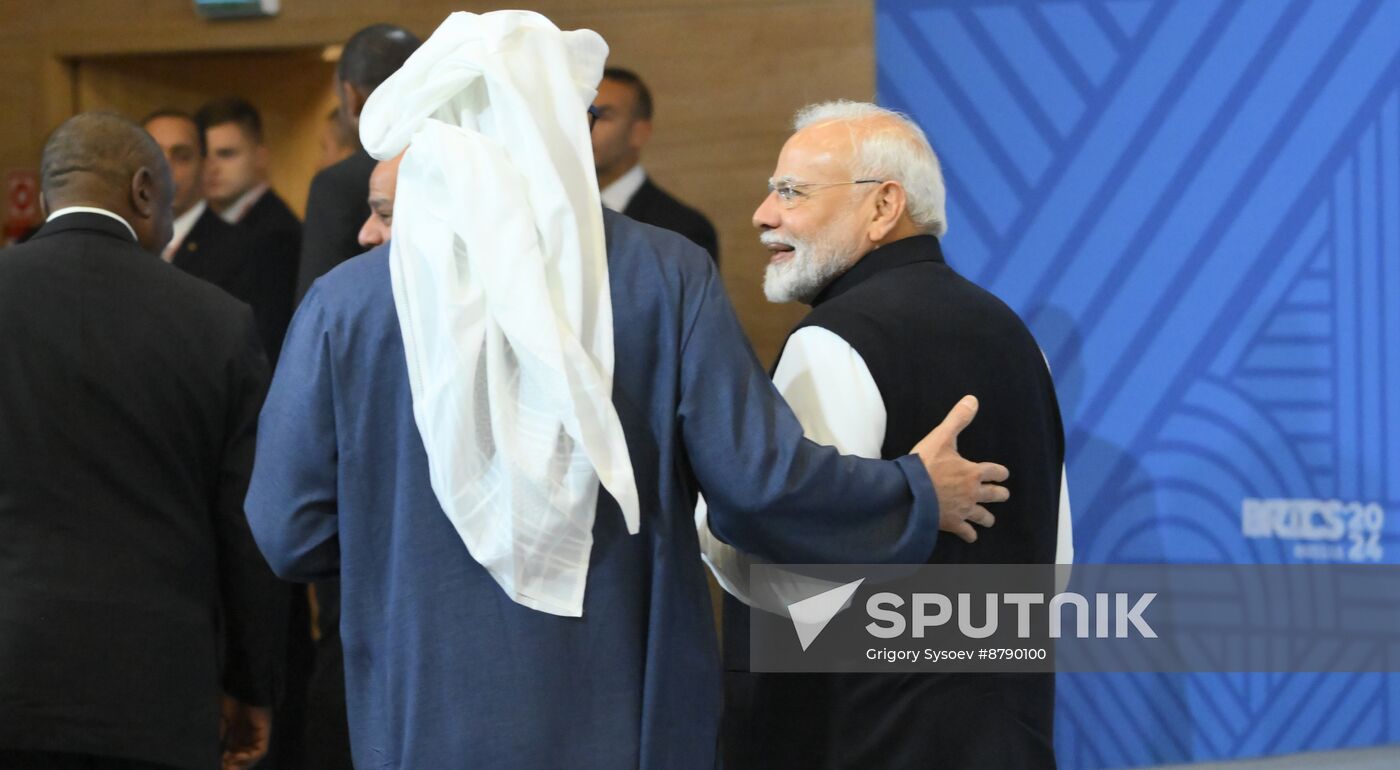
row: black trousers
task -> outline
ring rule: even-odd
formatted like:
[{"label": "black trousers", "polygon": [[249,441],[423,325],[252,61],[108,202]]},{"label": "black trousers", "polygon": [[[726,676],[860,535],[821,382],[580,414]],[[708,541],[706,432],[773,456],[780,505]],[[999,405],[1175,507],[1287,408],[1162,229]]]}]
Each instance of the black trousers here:
[{"label": "black trousers", "polygon": [[297,770],[353,770],[349,739],[343,651],[339,634],[340,600],[340,580],[329,580],[316,583],[317,602],[320,610],[318,619],[319,639],[316,644],[314,665],[307,691],[304,742],[304,764]]},{"label": "black trousers", "polygon": [[67,753],[49,752],[14,751],[0,749],[0,770],[180,770],[172,766],[136,760]]}]

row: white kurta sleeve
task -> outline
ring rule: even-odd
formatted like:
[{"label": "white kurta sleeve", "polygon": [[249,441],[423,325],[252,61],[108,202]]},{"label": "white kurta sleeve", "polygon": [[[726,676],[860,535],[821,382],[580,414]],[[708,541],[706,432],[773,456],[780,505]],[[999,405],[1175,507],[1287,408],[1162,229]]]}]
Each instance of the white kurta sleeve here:
[{"label": "white kurta sleeve", "polygon": [[774,375],[774,383],[797,416],[807,438],[818,444],[834,446],[843,453],[879,459],[884,442],[887,416],[882,396],[862,357],[844,339],[822,327],[806,327],[793,334],[787,343]]},{"label": "white kurta sleeve", "polygon": [[[1074,564],[1074,548],[1072,536],[1072,517],[1068,492],[1066,467],[1062,463],[1062,475],[1060,491],[1057,530],[1057,542],[1055,563],[1063,565]],[[1048,358],[1042,350],[1042,357],[1053,380],[1053,372],[1049,364]]]},{"label": "white kurta sleeve", "polygon": [[1071,511],[1067,483],[1067,475],[1063,464],[1059,506],[1056,558],[1056,563],[1066,565],[1074,563],[1074,552]]},{"label": "white kurta sleeve", "polygon": [[[878,459],[882,455],[887,415],[881,394],[863,359],[845,339],[822,327],[806,327],[795,332],[786,342],[773,381],[801,423],[805,436],[814,442],[835,447],[843,453]],[[811,596],[829,587],[821,581],[794,575],[792,586],[773,586],[773,596],[755,596],[749,584],[749,568],[760,560],[738,551],[713,535],[708,525],[706,504],[702,497],[697,507],[696,520],[703,558],[722,588],[745,603],[784,613],[786,603]]]}]

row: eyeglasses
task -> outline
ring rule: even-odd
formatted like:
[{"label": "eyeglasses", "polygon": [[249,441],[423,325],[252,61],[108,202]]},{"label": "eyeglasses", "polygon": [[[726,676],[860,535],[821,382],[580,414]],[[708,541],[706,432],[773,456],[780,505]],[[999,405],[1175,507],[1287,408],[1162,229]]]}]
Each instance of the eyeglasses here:
[{"label": "eyeglasses", "polygon": [[779,199],[788,207],[792,207],[810,195],[805,189],[838,186],[868,184],[881,184],[887,180],[871,179],[862,179],[840,182],[814,183],[806,183],[769,179],[768,188],[770,194],[776,193]]}]

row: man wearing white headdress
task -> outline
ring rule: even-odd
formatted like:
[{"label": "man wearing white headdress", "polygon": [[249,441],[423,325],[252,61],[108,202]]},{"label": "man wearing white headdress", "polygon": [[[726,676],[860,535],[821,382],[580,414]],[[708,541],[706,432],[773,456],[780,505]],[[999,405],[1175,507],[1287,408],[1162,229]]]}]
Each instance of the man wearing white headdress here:
[{"label": "man wearing white headdress", "polygon": [[709,256],[682,237],[601,209],[585,119],[608,49],[589,31],[562,32],[537,13],[454,14],[370,99],[361,117],[361,140],[377,158],[403,151],[390,242],[344,264],[313,285],[292,324],[262,419],[246,512],[264,555],[282,577],[310,581],[340,574],[348,707],[355,765],[368,768],[713,768],[716,756],[722,678],[692,513],[698,491],[710,500],[710,529],[734,546],[777,562],[924,562],[942,529],[966,537],[993,520],[981,503],[1005,500],[1005,468],[958,457],[953,440],[976,412],[975,400],[963,403],[908,456],[886,462],[847,457],[808,441],[748,347]]}]

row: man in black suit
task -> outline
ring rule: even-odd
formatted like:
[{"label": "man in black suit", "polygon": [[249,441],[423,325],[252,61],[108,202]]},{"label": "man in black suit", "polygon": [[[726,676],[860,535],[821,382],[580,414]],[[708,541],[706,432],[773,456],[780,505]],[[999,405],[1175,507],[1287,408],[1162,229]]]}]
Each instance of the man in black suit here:
[{"label": "man in black suit", "polygon": [[162,109],[150,114],[141,123],[161,148],[171,169],[174,188],[172,207],[174,216],[172,237],[162,252],[162,258],[184,271],[210,282],[247,302],[253,293],[252,251],[240,229],[228,223],[210,209],[203,195],[204,140],[194,117],[178,110]]},{"label": "man in black suit", "polygon": [[270,360],[275,364],[292,313],[301,241],[301,222],[267,182],[269,152],[264,142],[261,116],[251,103],[239,98],[227,98],[205,104],[195,115],[206,149],[203,173],[204,191],[210,209],[226,222],[241,230],[248,249],[241,285],[223,287],[252,306],[262,340]]},{"label": "man in black suit", "polygon": [[[313,282],[339,264],[363,251],[357,241],[357,232],[370,214],[365,197],[369,178],[377,162],[362,148],[358,148],[351,156],[322,170],[314,177],[308,196],[296,296],[297,303]],[[376,24],[357,31],[345,44],[337,68],[335,83],[342,120],[358,133],[359,115],[368,96],[417,49],[421,41],[405,28],[387,24]]]},{"label": "man in black suit", "polygon": [[225,767],[249,767],[265,751],[278,681],[284,594],[253,543],[242,508],[253,456],[254,430],[269,374],[249,310],[216,288],[173,269],[157,256],[171,235],[172,180],[160,149],[140,127],[116,115],[76,115],[57,129],[45,145],[40,174],[48,222],[31,241],[0,254],[0,421],[0,689],[0,768],[95,768],[216,767],[222,758]]},{"label": "man in black suit", "polygon": [[718,262],[719,256],[717,235],[712,224],[702,213],[680,202],[654,183],[641,166],[641,153],[652,133],[653,102],[649,89],[636,74],[623,68],[610,67],[605,70],[593,105],[596,119],[592,129],[592,139],[596,171],[604,205],[633,219],[679,233],[703,248]]}]

